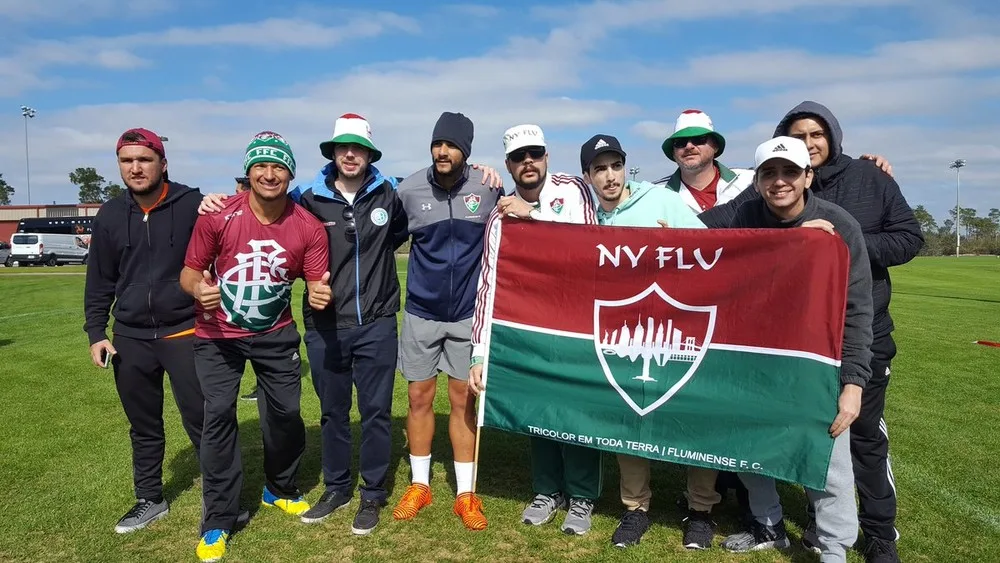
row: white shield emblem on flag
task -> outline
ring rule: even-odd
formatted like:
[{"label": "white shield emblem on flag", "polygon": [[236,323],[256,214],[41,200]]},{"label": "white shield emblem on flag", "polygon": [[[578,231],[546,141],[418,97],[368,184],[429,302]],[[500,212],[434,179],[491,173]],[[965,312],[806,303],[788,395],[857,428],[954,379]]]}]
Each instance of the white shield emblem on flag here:
[{"label": "white shield emblem on flag", "polygon": [[717,313],[717,307],[688,305],[675,300],[654,282],[647,289],[632,297],[616,301],[594,300],[594,339],[597,356],[609,383],[638,415],[643,416],[658,409],[680,390],[695,374],[711,342]]}]

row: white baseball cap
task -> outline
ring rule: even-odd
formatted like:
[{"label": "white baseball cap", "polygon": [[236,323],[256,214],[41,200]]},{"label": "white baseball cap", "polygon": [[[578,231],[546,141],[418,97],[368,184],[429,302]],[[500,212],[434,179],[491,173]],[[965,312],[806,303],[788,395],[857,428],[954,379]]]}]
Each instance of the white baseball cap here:
[{"label": "white baseball cap", "polygon": [[525,147],[533,146],[546,147],[543,131],[539,126],[531,124],[523,124],[509,128],[505,132],[503,138],[505,154],[509,154],[518,149]]},{"label": "white baseball cap", "polygon": [[810,166],[810,159],[809,152],[804,142],[796,138],[785,136],[779,136],[766,141],[758,146],[755,153],[755,168],[759,168],[763,164],[768,161],[774,159],[783,159],[791,162],[800,168],[805,169]]}]

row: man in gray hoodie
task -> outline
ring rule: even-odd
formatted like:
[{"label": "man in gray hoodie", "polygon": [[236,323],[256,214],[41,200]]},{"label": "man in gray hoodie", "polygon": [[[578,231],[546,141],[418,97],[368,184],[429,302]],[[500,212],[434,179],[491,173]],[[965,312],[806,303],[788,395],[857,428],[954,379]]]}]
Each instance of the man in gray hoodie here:
[{"label": "man in gray hoodie", "polygon": [[[811,194],[807,188],[815,180],[806,144],[797,138],[778,136],[760,145],[756,151],[754,185],[761,198],[741,205],[730,226],[734,228],[774,228],[817,227],[841,237],[849,249],[850,261],[840,374],[841,392],[838,402],[838,413],[829,430],[834,440],[825,490],[805,490],[815,511],[817,540],[823,563],[846,562],[846,551],[855,543],[858,533],[858,513],[854,498],[854,479],[850,447],[850,427],[860,412],[862,391],[871,377],[872,307],[872,276],[863,234],[857,221],[841,208]],[[753,520],[748,531],[728,537],[722,544],[727,550],[739,552],[788,547],[790,543],[785,532],[782,509],[773,478],[752,474],[740,474],[741,479],[748,489]]]},{"label": "man in gray hoodie", "polygon": [[[787,135],[801,139],[807,146],[815,178],[809,190],[812,195],[833,203],[847,211],[861,226],[872,273],[873,335],[871,369],[873,377],[863,392],[861,413],[851,429],[851,447],[860,511],[860,525],[865,538],[865,559],[867,563],[898,563],[895,522],[897,508],[895,487],[889,457],[889,440],[883,415],[892,359],[897,351],[892,335],[894,327],[889,311],[891,284],[889,268],[906,263],[916,256],[924,243],[920,227],[898,185],[890,175],[882,173],[888,166],[869,162],[865,155],[856,160],[845,154],[842,147],[843,133],[838,120],[828,108],[816,102],[805,101],[790,110],[775,128],[774,136]],[[730,203],[706,211],[699,216],[709,227],[728,226],[740,204],[758,197],[756,190],[747,190]],[[815,534],[811,522],[803,535],[803,545],[815,550]]]}]

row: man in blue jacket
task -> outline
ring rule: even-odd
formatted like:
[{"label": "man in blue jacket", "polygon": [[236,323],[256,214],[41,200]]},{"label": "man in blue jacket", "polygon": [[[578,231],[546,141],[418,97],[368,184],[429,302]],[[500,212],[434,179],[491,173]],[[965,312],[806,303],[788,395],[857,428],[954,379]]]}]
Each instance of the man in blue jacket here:
[{"label": "man in blue jacket", "polygon": [[450,407],[449,432],[453,453],[457,496],[453,509],[469,530],[483,530],[487,525],[480,499],[472,493],[476,421],[475,398],[469,394],[467,383],[471,351],[472,322],[487,220],[502,193],[484,184],[484,174],[468,164],[475,130],[472,121],[461,113],[444,112],[437,121],[431,137],[430,149],[433,165],[406,178],[397,189],[408,219],[411,241],[406,290],[407,294],[399,348],[399,368],[408,383],[409,408],[407,426],[412,481],[393,512],[394,519],[409,520],[431,503],[430,474],[434,415],[433,406],[439,371],[447,375]]},{"label": "man in blue jacket", "polygon": [[396,314],[401,306],[394,251],[407,239],[407,219],[395,189],[395,180],[384,177],[373,165],[383,156],[374,144],[370,125],[362,116],[348,113],[336,120],[333,137],[319,146],[324,157],[330,160],[311,183],[296,188],[288,195],[322,221],[328,233],[333,306],[317,312],[304,305],[305,339],[314,387],[320,399],[323,477],[326,488],[319,501],[301,517],[304,523],[320,522],[335,510],[346,506],[353,494],[351,473],[352,441],[350,422],[352,386],[357,388],[362,437],[360,454],[361,502],[351,527],[355,535],[369,535],[378,524],[380,510],[387,504],[386,478],[391,456],[391,407],[397,349]]}]

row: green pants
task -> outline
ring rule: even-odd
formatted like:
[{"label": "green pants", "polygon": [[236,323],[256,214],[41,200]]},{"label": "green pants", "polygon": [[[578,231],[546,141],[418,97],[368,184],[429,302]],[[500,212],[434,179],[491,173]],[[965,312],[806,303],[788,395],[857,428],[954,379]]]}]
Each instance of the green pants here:
[{"label": "green pants", "polygon": [[536,494],[553,494],[560,491],[570,498],[582,498],[596,500],[600,497],[602,486],[602,464],[601,451],[595,449],[558,442],[533,436],[530,440],[533,489]]}]

